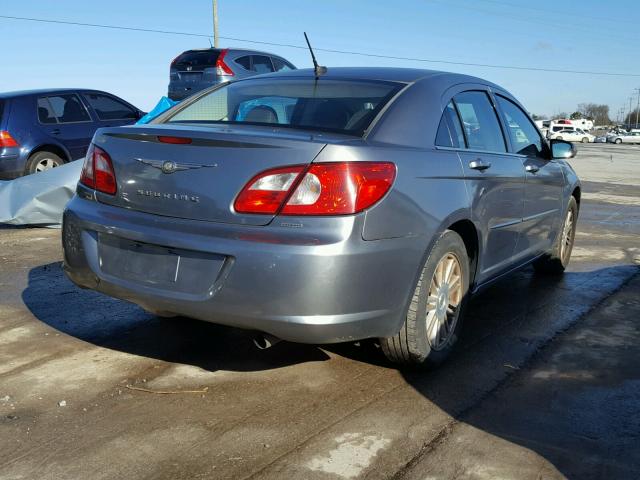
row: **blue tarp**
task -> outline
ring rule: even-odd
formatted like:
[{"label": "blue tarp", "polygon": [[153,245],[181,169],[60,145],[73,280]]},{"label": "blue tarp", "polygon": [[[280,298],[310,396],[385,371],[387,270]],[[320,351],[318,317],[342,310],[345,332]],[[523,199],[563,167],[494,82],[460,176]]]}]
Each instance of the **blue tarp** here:
[{"label": "blue tarp", "polygon": [[175,101],[163,96],[152,110],[135,123],[140,124],[144,124],[148,123],[152,120],[157,117],[164,112],[175,105],[180,102]]}]

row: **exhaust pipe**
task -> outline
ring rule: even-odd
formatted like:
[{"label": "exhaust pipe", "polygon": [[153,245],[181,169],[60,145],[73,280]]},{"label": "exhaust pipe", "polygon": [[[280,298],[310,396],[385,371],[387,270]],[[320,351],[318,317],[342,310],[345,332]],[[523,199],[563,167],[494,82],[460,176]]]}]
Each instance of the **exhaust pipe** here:
[{"label": "exhaust pipe", "polygon": [[281,341],[281,339],[266,333],[261,333],[253,338],[253,342],[256,347],[261,350],[265,350],[273,346]]}]

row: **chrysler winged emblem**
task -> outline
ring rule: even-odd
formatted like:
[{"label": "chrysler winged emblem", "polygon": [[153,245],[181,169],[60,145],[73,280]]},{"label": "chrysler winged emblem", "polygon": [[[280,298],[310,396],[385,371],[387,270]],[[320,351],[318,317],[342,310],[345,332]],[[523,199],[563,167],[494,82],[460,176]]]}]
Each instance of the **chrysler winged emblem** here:
[{"label": "chrysler winged emblem", "polygon": [[135,160],[146,165],[159,169],[166,174],[170,174],[178,171],[194,169],[205,168],[212,168],[217,167],[217,164],[212,164],[208,165],[204,164],[187,163],[181,162],[180,163],[172,161],[152,160],[145,159],[141,158],[136,158]]}]

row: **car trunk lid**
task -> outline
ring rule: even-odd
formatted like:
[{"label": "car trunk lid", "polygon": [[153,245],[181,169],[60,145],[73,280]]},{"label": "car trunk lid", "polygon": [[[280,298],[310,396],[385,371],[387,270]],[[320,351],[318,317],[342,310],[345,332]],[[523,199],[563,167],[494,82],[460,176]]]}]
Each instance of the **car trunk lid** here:
[{"label": "car trunk lid", "polygon": [[[112,205],[153,214],[204,221],[258,225],[268,224],[274,216],[242,214],[233,211],[234,199],[244,186],[257,174],[270,168],[293,165],[308,165],[331,139],[324,135],[315,136],[301,132],[290,132],[261,127],[228,127],[155,125],[100,129],[93,142],[107,152],[111,158],[117,181],[117,192],[115,196],[97,193],[98,201]],[[191,143],[165,143],[187,141],[182,139],[188,139]]]}]

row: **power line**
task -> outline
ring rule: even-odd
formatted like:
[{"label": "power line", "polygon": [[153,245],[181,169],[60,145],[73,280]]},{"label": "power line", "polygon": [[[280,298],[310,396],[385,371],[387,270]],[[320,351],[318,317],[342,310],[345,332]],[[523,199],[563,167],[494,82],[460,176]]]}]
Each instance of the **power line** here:
[{"label": "power line", "polygon": [[[405,57],[323,48],[313,48],[317,51],[340,54],[361,56],[373,58],[429,63],[488,68],[553,73],[578,74],[623,77],[640,77],[640,73],[609,72],[595,71],[574,70],[507,65],[466,62],[459,62],[440,59],[432,59],[413,57]],[[119,30],[186,36],[205,38],[211,38],[211,35],[188,32],[171,31],[112,25],[76,22],[36,18],[0,15],[1,19],[28,21],[55,24],[79,26]],[[233,37],[220,36],[219,38],[232,41],[306,50],[306,46],[253,40]]]},{"label": "power line", "polygon": [[497,0],[480,0],[485,3],[490,3],[498,5],[521,9],[525,9],[538,12],[542,14],[550,14],[568,16],[574,18],[580,18],[599,21],[597,22],[608,21],[618,23],[626,23],[636,25],[636,22],[617,18],[610,18],[606,15],[598,16],[593,16],[570,12],[560,12],[555,10],[545,9],[539,7],[535,7],[515,4]]},{"label": "power line", "polygon": [[[508,12],[499,12],[494,10],[478,7],[476,3],[472,5],[461,3],[453,3],[442,0],[427,0],[431,3],[440,5],[450,7],[468,10],[474,10],[483,13],[483,14],[505,18],[519,22],[534,24],[539,28],[543,27],[545,28],[554,27],[563,29],[570,28],[570,29],[593,33],[593,28],[587,26],[573,25],[569,25],[551,22],[545,18],[523,18],[517,15],[512,14]],[[628,42],[637,42],[638,38],[616,35],[612,35],[608,33],[606,38],[610,39],[613,38],[622,40]],[[513,7],[516,5],[494,1],[493,3],[504,5],[509,5]],[[546,15],[542,10],[541,15]]]}]

